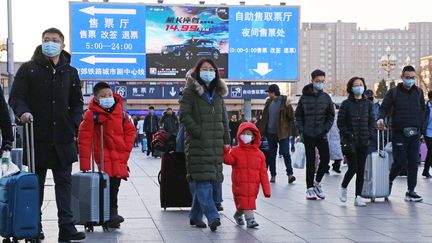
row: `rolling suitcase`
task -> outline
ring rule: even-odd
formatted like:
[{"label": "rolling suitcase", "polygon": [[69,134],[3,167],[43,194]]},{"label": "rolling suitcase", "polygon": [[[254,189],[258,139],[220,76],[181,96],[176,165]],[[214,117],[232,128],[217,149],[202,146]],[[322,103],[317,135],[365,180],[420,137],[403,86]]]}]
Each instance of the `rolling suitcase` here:
[{"label": "rolling suitcase", "polygon": [[79,172],[72,175],[72,208],[74,221],[76,225],[84,225],[86,231],[90,232],[94,232],[94,226],[102,226],[104,232],[108,230],[107,222],[108,222],[110,218],[109,176],[104,171],[104,158],[103,135],[103,125],[100,125],[100,138],[101,150],[100,167],[97,173],[95,170],[94,145],[92,142],[92,153],[91,158],[92,168],[92,172]]},{"label": "rolling suitcase", "polygon": [[13,242],[17,242],[23,239],[27,242],[39,242],[39,236],[40,230],[39,226],[40,222],[40,206],[39,181],[37,175],[34,174],[35,170],[33,127],[33,120],[25,124],[26,137],[31,139],[26,140],[27,160],[29,163],[28,172],[20,171],[14,174],[0,178],[0,235],[4,238],[3,242],[11,242],[11,237]]},{"label": "rolling suitcase", "polygon": [[191,207],[192,201],[191,194],[189,188],[189,184],[186,179],[185,154],[183,153],[168,152],[163,154],[162,159],[161,166],[161,170],[159,173],[158,179],[160,186],[160,197],[161,207],[165,209],[169,207]]},{"label": "rolling suitcase", "polygon": [[[373,203],[376,198],[380,198],[384,197],[386,202],[390,193],[389,182],[389,157],[388,153],[381,148],[379,140],[380,138],[380,132],[378,129],[378,142],[377,151],[369,154],[366,160],[364,178],[364,182],[361,196],[365,198],[370,198]],[[384,132],[382,132],[381,136],[384,144]]]}]

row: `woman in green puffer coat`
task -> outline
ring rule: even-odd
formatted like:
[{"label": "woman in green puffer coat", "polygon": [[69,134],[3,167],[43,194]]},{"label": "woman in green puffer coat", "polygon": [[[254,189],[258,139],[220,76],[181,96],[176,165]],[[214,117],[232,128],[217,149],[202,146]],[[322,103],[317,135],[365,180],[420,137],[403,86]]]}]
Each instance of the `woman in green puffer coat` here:
[{"label": "woman in green puffer coat", "polygon": [[180,120],[186,129],[185,146],[186,164],[187,176],[193,200],[191,210],[189,215],[190,219],[190,224],[199,227],[205,228],[206,226],[203,220],[203,213],[206,217],[210,228],[213,232],[220,224],[220,218],[215,205],[213,197],[213,192],[217,185],[223,181],[222,167],[223,159],[223,148],[229,144],[229,135],[228,122],[225,104],[223,98],[227,94],[228,90],[227,86],[220,78],[217,67],[211,59],[204,58],[199,60],[195,67],[186,75],[186,86],[180,101]]}]

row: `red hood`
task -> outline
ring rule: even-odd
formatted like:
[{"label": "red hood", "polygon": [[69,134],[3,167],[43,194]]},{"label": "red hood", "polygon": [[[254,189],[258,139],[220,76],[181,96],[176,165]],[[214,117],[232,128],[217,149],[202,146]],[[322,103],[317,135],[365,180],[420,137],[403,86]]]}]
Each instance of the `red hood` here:
[{"label": "red hood", "polygon": [[114,93],[113,96],[116,102],[115,104],[114,111],[111,113],[108,112],[98,104],[95,102],[94,97],[90,100],[89,105],[89,110],[91,110],[93,112],[97,112],[99,115],[99,121],[103,123],[103,122],[106,118],[107,115],[118,113],[118,112],[122,113],[122,97],[118,94]]},{"label": "red hood", "polygon": [[[237,134],[237,136],[238,142],[240,146],[244,146],[248,147],[249,146],[253,146],[257,148],[259,148],[261,141],[261,136],[259,131],[255,124],[254,124],[250,122],[243,122],[239,127]],[[252,131],[254,135],[254,139],[251,144],[246,144],[241,140],[240,136],[245,129]]]}]

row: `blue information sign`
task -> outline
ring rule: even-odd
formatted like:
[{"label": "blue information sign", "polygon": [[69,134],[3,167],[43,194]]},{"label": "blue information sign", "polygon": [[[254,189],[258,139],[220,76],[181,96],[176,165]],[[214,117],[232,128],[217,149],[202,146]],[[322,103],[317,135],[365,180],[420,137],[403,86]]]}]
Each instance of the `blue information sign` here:
[{"label": "blue information sign", "polygon": [[298,80],[298,45],[299,23],[299,7],[230,7],[229,16],[229,57],[228,76],[230,80]]},{"label": "blue information sign", "polygon": [[[113,85],[113,92],[120,94],[123,98],[130,99],[180,99],[179,92],[183,90],[185,86],[179,85]],[[264,99],[267,97],[267,93],[265,91],[269,87],[266,85],[228,85],[229,92],[225,99]]]},{"label": "blue information sign", "polygon": [[77,68],[81,79],[115,79],[119,80],[136,79],[145,79],[146,56],[145,55],[145,5],[121,4],[81,3],[75,2],[70,2],[71,20],[71,52],[73,57],[72,62],[73,66]]}]

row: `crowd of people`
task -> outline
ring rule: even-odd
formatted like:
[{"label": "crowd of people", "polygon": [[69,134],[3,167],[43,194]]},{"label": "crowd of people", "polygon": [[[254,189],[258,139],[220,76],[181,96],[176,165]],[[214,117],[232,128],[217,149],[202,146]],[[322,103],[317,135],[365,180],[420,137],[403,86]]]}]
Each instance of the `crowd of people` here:
[{"label": "crowd of people", "polygon": [[[201,58],[187,74],[185,87],[180,98],[179,118],[170,107],[164,111],[161,118],[156,115],[154,107],[150,105],[147,116],[128,116],[123,99],[113,92],[107,83],[101,82],[95,85],[88,109],[84,114],[80,80],[76,69],[70,65],[70,55],[64,50],[64,37],[60,30],[51,27],[42,33],[42,44],[36,48],[32,60],[23,64],[17,72],[10,94],[9,103],[18,119],[24,124],[34,119],[36,172],[40,180],[40,207],[43,201],[45,176],[49,168],[53,172],[58,213],[59,241],[80,240],[85,239],[85,233],[77,231],[74,225],[71,204],[71,184],[72,163],[80,159],[80,168],[85,171],[89,170],[93,148],[98,166],[102,138],[106,172],[110,178],[110,214],[109,227],[118,228],[124,219],[118,212],[117,197],[121,180],[129,178],[128,160],[132,148],[141,146],[141,151],[149,156],[160,157],[159,152],[152,145],[153,135],[161,129],[178,138],[176,151],[185,152],[186,174],[192,198],[192,205],[189,215],[191,225],[202,228],[208,227],[214,232],[221,224],[218,211],[223,210],[222,199],[223,163],[233,167],[231,179],[236,211],[234,218],[237,224],[253,228],[259,226],[252,211],[256,209],[256,200],[261,184],[265,198],[271,196],[270,183],[276,183],[276,161],[278,150],[285,163],[287,182],[291,185],[295,180],[290,153],[295,152],[295,137],[304,144],[306,161],[306,200],[326,199],[322,182],[329,169],[331,159],[334,172],[341,173],[340,167],[343,160],[347,160],[348,168],[341,183],[340,200],[346,203],[348,184],[356,174],[355,206],[366,206],[361,196],[364,179],[364,170],[367,156],[378,148],[376,130],[391,129],[391,137],[394,160],[391,167],[389,189],[401,169],[406,165],[408,185],[405,200],[419,202],[423,199],[415,192],[419,162],[420,138],[424,137],[428,150],[423,176],[430,178],[429,170],[432,160],[432,102],[425,103],[423,90],[415,84],[417,76],[413,66],[404,67],[401,74],[403,82],[388,91],[380,105],[374,102],[373,91],[367,89],[366,81],[360,77],[352,77],[346,85],[348,96],[338,108],[325,91],[325,72],[317,69],[311,73],[311,83],[305,86],[295,110],[289,98],[280,91],[278,85],[272,84],[267,88],[268,98],[260,115],[247,122],[243,114],[239,120],[235,114],[229,118],[224,98],[228,91],[227,85],[219,76],[218,68],[212,59]],[[12,138],[10,119],[6,119],[7,103],[1,102],[2,151],[11,149]],[[263,141],[268,142],[268,151],[260,151]],[[96,127],[102,124],[107,132],[102,134]],[[40,223],[40,240],[45,237]],[[432,101],[432,91],[427,95]],[[78,148],[74,142],[77,134]],[[204,215],[209,223],[204,223]]]}]

